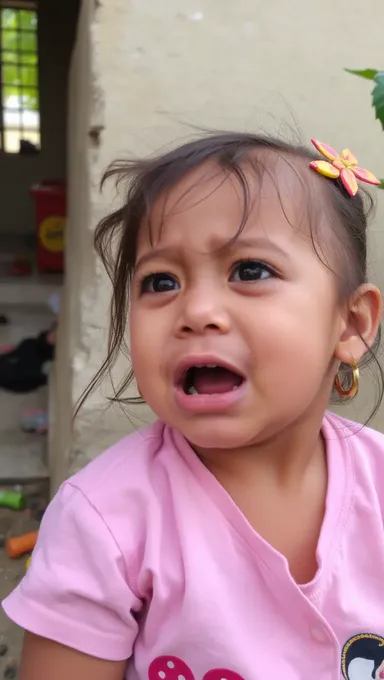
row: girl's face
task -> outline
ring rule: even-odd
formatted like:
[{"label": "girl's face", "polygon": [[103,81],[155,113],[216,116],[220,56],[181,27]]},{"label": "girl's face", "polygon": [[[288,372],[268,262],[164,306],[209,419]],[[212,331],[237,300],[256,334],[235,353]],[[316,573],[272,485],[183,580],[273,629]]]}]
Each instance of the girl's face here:
[{"label": "girl's face", "polygon": [[146,402],[163,421],[179,429],[191,443],[200,448],[237,448],[264,441],[314,412],[322,413],[326,407],[335,371],[335,350],[346,327],[346,311],[341,309],[335,277],[316,255],[306,226],[304,194],[296,175],[283,162],[276,169],[280,197],[272,181],[266,175],[260,190],[260,181],[248,176],[250,190],[257,198],[243,232],[234,239],[242,218],[243,202],[240,188],[234,179],[226,178],[214,164],[207,164],[192,173],[155,206],[151,219],[154,240],[151,246],[147,227],[143,225],[139,238],[131,305],[130,328],[132,363],[139,387]]}]

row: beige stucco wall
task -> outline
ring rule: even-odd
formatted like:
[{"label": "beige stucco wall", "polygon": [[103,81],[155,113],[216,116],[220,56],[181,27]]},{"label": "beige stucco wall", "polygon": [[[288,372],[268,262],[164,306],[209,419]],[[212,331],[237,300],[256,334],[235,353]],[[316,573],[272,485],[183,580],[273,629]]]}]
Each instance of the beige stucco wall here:
[{"label": "beige stucco wall", "polygon": [[[314,136],[337,147],[351,146],[364,165],[384,176],[384,138],[370,108],[370,84],[343,73],[343,67],[383,66],[382,35],[384,12],[383,0],[291,0],[287,6],[286,0],[236,0],[169,0],[165,3],[154,0],[84,0],[72,73],[72,126],[70,130],[71,195],[68,243],[68,284],[66,288],[59,351],[63,363],[57,370],[59,414],[67,426],[54,428],[52,451],[53,484],[99,452],[103,447],[140,422],[140,412],[130,419],[118,410],[104,412],[107,387],[97,392],[80,414],[71,433],[69,427],[69,410],[104,358],[107,323],[106,302],[109,292],[104,276],[93,255],[91,241],[95,223],[110,208],[114,193],[111,188],[101,198],[97,188],[101,173],[110,161],[121,154],[145,154],[191,134],[193,125],[219,128],[266,129],[279,132],[287,124],[299,128],[304,139]],[[383,268],[379,266],[380,256],[384,257],[383,199],[372,235],[375,239],[371,268],[378,282],[384,286]],[[375,423],[384,429],[384,408]]]}]

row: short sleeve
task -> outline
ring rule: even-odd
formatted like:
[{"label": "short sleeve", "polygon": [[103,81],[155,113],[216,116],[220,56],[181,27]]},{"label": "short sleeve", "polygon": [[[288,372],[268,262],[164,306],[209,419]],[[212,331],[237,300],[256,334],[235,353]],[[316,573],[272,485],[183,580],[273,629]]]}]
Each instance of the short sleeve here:
[{"label": "short sleeve", "polygon": [[60,490],[49,506],[44,516],[30,567],[20,584],[2,604],[5,612],[16,624],[37,635],[45,637],[89,655],[108,660],[122,660],[130,658],[138,629],[134,614],[140,610],[141,603],[129,587],[126,571],[126,562],[107,524],[80,489],[67,482]]}]

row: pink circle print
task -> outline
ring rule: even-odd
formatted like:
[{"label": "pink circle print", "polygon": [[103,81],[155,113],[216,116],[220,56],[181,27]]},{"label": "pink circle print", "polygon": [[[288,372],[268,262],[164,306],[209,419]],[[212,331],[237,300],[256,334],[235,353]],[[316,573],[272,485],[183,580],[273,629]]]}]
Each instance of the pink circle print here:
[{"label": "pink circle print", "polygon": [[181,660],[172,656],[164,656],[156,659],[152,662],[149,668],[148,673],[149,680],[195,680],[192,672],[188,666]]},{"label": "pink circle print", "polygon": [[[170,656],[164,656],[156,659],[151,663],[148,672],[148,676],[149,680],[195,680],[194,676],[191,670],[185,662],[176,657]],[[242,676],[235,672],[225,669],[212,669],[204,675],[203,680],[244,680]]]}]

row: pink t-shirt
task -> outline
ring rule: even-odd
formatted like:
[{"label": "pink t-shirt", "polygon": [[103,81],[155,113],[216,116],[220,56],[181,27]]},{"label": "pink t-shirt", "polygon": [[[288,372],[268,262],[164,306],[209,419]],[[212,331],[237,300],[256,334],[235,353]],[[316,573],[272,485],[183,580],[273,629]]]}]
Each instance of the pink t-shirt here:
[{"label": "pink t-shirt", "polygon": [[301,587],[291,579],[286,560],[257,534],[216,479],[210,474],[181,435],[159,422],[122,440],[63,485],[46,512],[30,569],[16,590],[2,603],[8,616],[25,629],[102,659],[119,660],[131,657],[126,677],[131,680],[339,680],[343,677],[352,680],[384,677],[384,495],[384,435],[327,414],[323,425],[329,472],[326,511],[318,547],[318,573],[312,582]]}]

